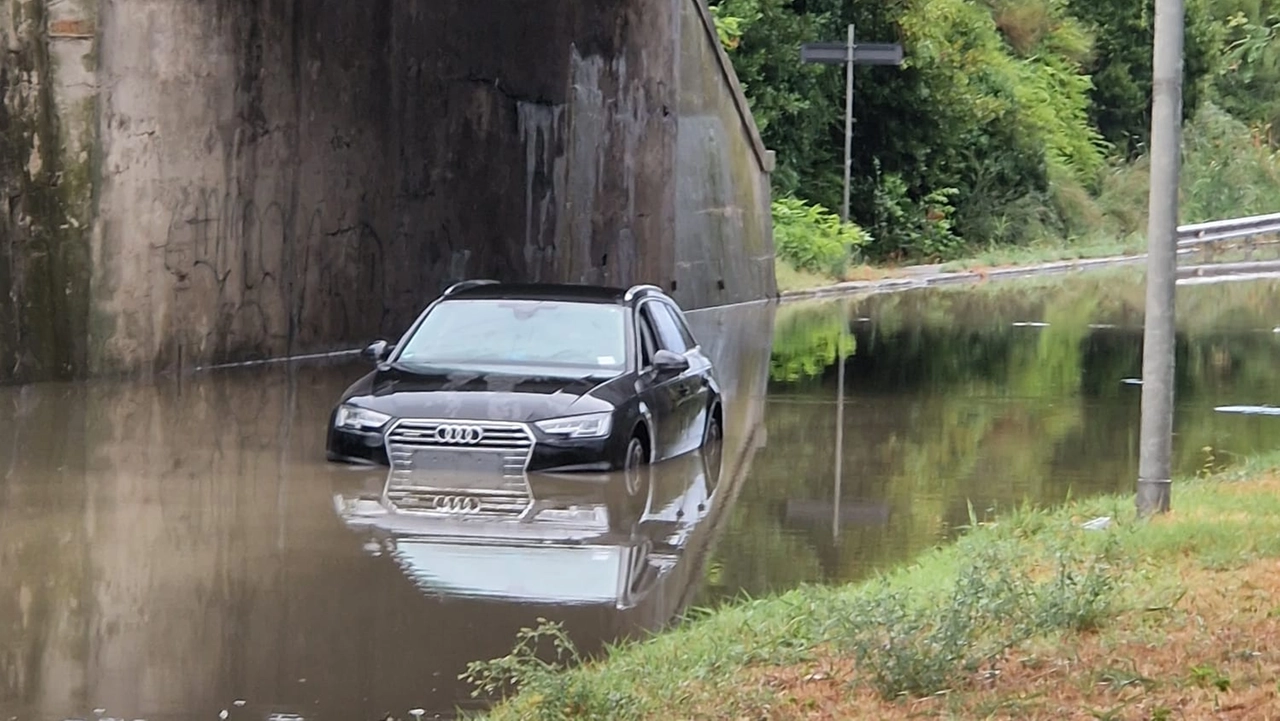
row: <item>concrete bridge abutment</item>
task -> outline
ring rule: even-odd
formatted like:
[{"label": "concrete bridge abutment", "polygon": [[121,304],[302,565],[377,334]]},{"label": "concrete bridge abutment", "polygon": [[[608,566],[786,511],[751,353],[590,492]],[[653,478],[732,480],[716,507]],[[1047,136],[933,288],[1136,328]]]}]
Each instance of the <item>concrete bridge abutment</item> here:
[{"label": "concrete bridge abutment", "polygon": [[0,28],[5,53],[0,72],[0,189],[5,190],[0,227],[0,380],[23,381],[113,373],[148,373],[350,347],[378,335],[395,335],[446,284],[464,278],[661,285],[691,308],[774,295],[768,159],[702,0],[371,0],[361,3],[301,0],[10,0]]}]

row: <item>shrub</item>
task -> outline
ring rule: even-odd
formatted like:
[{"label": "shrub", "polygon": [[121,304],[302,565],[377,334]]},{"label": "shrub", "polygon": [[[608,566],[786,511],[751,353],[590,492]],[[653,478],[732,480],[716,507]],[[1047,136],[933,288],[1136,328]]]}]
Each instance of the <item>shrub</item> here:
[{"label": "shrub", "polygon": [[851,223],[842,223],[839,217],[820,205],[807,203],[794,197],[785,197],[773,201],[774,242],[777,254],[794,268],[841,277],[856,252],[870,242],[870,236],[860,227]]},{"label": "shrub", "polygon": [[1246,124],[1211,103],[1205,103],[1184,131],[1184,160],[1180,179],[1181,193],[1181,222],[1188,223],[1280,211],[1280,153],[1273,149],[1262,131],[1250,129]]},{"label": "shrub", "polygon": [[1055,573],[1045,581],[1037,581],[1015,559],[1027,550],[1014,541],[983,548],[960,572],[950,592],[936,603],[920,603],[900,589],[884,586],[860,598],[847,610],[841,645],[850,650],[870,684],[885,698],[929,695],[952,687],[966,677],[994,663],[1005,651],[1027,639],[1058,630],[1086,630],[1098,624],[1107,613],[1114,597],[1115,579],[1102,554],[1088,557],[1063,548],[1054,553]]},{"label": "shrub", "polygon": [[[1280,154],[1269,145],[1264,129],[1253,129],[1212,103],[1205,101],[1183,131],[1183,159],[1180,176],[1180,224],[1280,211]],[[1147,196],[1149,188],[1149,160],[1145,155],[1136,162],[1119,166],[1105,175],[1097,204],[1107,218],[1109,227],[1121,234],[1145,234],[1147,227]]]},{"label": "shrub", "polygon": [[886,173],[879,175],[871,193],[873,212],[872,232],[875,237],[875,252],[882,257],[925,257],[943,259],[957,256],[964,248],[964,240],[956,233],[953,219],[957,211],[953,202],[959,191],[950,187],[933,190],[918,201],[912,198],[907,183],[899,173]]}]

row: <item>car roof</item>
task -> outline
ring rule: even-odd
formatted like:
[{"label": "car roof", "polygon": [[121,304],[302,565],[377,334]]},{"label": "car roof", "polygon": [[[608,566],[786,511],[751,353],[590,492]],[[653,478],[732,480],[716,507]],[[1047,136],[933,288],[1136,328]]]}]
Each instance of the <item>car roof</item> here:
[{"label": "car roof", "polygon": [[445,296],[445,300],[474,300],[481,299],[526,300],[623,304],[627,290],[622,288],[581,284],[518,283],[487,283],[457,289]]}]

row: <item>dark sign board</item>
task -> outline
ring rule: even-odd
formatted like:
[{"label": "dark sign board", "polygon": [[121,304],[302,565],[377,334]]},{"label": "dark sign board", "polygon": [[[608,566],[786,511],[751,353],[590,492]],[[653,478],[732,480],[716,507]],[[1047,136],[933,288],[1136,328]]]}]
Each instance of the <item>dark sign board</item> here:
[{"label": "dark sign board", "polygon": [[[900,44],[880,43],[854,44],[853,60],[855,64],[868,65],[901,65],[903,58],[903,49]],[[844,64],[847,59],[847,44],[840,42],[819,42],[804,44],[801,49],[801,61],[808,63],[833,64]]]}]

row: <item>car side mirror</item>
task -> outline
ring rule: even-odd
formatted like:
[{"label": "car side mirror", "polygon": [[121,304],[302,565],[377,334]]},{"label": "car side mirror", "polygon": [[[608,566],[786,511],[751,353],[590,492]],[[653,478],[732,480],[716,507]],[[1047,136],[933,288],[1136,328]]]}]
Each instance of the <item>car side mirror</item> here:
[{"label": "car side mirror", "polygon": [[659,373],[666,374],[677,374],[686,371],[690,366],[688,359],[682,355],[666,349],[656,351],[653,357],[653,366]]},{"label": "car side mirror", "polygon": [[384,340],[377,340],[365,348],[361,353],[362,357],[371,362],[378,363],[386,359],[389,354],[389,344]]}]

